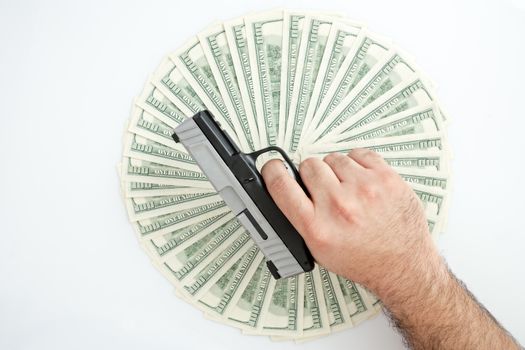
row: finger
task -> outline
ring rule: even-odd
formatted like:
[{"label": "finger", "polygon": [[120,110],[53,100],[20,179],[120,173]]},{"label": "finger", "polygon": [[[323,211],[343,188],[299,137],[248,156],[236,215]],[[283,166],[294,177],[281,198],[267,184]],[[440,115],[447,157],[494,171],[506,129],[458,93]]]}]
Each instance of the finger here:
[{"label": "finger", "polygon": [[366,149],[362,148],[358,148],[351,150],[347,155],[365,168],[371,169],[384,168],[387,164],[381,156],[377,153],[371,150]]},{"label": "finger", "polygon": [[332,153],[324,157],[324,162],[328,164],[341,182],[350,182],[356,179],[356,178],[364,168],[354,160],[348,156],[341,153]]},{"label": "finger", "polygon": [[314,213],[314,209],[313,204],[294,178],[292,178],[286,169],[282,161],[278,159],[273,159],[264,164],[261,171],[263,177],[267,188],[274,201],[290,222],[298,231],[302,233],[306,231],[306,223],[311,221]]},{"label": "finger", "polygon": [[299,165],[299,171],[301,178],[311,195],[313,202],[325,201],[328,197],[332,196],[340,190],[341,184],[339,180],[328,164],[317,158],[308,158]]}]

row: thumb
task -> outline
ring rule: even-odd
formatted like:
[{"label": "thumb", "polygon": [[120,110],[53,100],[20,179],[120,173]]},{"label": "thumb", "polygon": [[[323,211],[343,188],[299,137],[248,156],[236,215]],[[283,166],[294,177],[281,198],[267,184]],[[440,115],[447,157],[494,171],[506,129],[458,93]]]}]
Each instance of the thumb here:
[{"label": "thumb", "polygon": [[268,191],[279,208],[284,214],[295,228],[303,235],[307,231],[308,223],[312,221],[314,210],[313,204],[294,178],[292,178],[281,160],[277,159],[273,159],[264,164],[261,173],[264,179]]}]

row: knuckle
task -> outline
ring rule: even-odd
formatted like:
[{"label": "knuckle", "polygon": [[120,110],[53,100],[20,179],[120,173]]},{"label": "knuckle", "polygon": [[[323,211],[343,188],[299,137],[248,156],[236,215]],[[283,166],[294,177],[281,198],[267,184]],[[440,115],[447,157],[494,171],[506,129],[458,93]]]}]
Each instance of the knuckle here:
[{"label": "knuckle", "polygon": [[328,155],[327,155],[324,160],[325,162],[332,165],[336,167],[344,165],[348,163],[350,159],[342,154],[338,153],[332,153]]},{"label": "knuckle", "polygon": [[347,154],[352,155],[362,156],[367,154],[371,152],[369,149],[363,148],[354,148]]},{"label": "knuckle", "polygon": [[308,236],[312,237],[316,236],[317,231],[317,227],[316,222],[313,215],[304,215],[301,217],[302,225],[302,229]]},{"label": "knuckle", "polygon": [[325,156],[323,160],[326,161],[337,161],[337,159],[342,155],[336,152],[334,152]]},{"label": "knuckle", "polygon": [[314,246],[316,251],[326,251],[329,246],[330,246],[331,242],[329,235],[322,231],[316,231],[315,233],[310,236],[310,238],[309,243],[313,245]]},{"label": "knuckle", "polygon": [[319,160],[315,158],[311,157],[306,159],[300,164],[300,168],[307,169],[314,167],[315,165]]},{"label": "knuckle", "polygon": [[378,159],[382,157],[376,152],[372,150],[365,148],[355,148],[357,149],[353,149],[349,152],[349,156],[358,158],[359,159],[364,159],[369,158]]},{"label": "knuckle", "polygon": [[267,183],[267,186],[270,192],[278,194],[283,192],[287,188],[288,180],[286,177],[288,175],[282,174],[277,176],[276,176]]},{"label": "knuckle", "polygon": [[355,216],[348,202],[342,198],[338,196],[331,196],[330,199],[330,205],[331,209],[335,214],[346,222],[351,223],[355,222]]},{"label": "knuckle", "polygon": [[306,158],[299,166],[299,172],[301,176],[305,175],[309,177],[310,178],[316,178],[317,175],[315,170],[316,166],[321,160],[316,158]]},{"label": "knuckle", "polygon": [[359,189],[359,195],[364,198],[368,200],[375,200],[380,196],[381,190],[378,184],[374,181],[369,180],[360,184]]},{"label": "knuckle", "polygon": [[385,184],[386,187],[391,188],[398,186],[400,177],[394,170],[388,167],[384,167],[384,168],[376,170],[376,174],[379,180],[380,181]]}]

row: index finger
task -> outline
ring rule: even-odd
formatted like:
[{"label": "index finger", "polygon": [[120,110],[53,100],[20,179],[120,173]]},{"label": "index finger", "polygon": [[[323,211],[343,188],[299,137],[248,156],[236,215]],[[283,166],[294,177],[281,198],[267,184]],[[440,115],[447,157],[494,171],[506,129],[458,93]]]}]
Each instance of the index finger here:
[{"label": "index finger", "polygon": [[274,201],[295,228],[302,234],[306,231],[306,224],[313,217],[314,209],[313,204],[294,178],[292,178],[286,169],[282,161],[278,159],[273,159],[264,164],[261,173],[264,179],[267,188]]}]

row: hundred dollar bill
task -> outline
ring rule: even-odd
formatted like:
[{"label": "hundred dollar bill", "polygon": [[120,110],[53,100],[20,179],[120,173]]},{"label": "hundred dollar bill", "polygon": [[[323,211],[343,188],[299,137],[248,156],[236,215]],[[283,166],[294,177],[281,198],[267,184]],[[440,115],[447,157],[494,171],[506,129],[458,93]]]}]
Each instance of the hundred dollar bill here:
[{"label": "hundred dollar bill", "polygon": [[176,184],[182,186],[187,186],[200,188],[213,189],[213,187],[204,174],[200,172],[177,168],[159,164],[148,161],[126,157],[123,157],[121,172],[121,178],[127,182],[144,182],[163,185],[171,185]]},{"label": "hundred dollar bill", "polygon": [[217,229],[233,219],[234,217],[233,213],[229,212],[225,212],[215,216],[210,216],[198,222],[198,223],[168,232],[154,233],[142,239],[141,244],[152,259],[158,260],[162,257],[167,255],[176,253],[194,243],[198,240],[217,230]]},{"label": "hundred dollar bill", "polygon": [[297,68],[297,63],[298,55],[301,43],[301,36],[307,14],[303,12],[293,12],[284,10],[283,19],[282,49],[283,53],[281,60],[280,94],[279,111],[279,117],[278,144],[281,145],[284,143],[285,129],[287,122],[290,104],[292,96],[295,75]]},{"label": "hundred dollar bill", "polygon": [[361,80],[327,117],[318,125],[317,129],[313,131],[309,139],[316,140],[332,132],[332,130],[385,93],[397,86],[403,86],[403,83],[416,77],[416,71],[413,64],[409,62],[397,52],[393,51],[388,53],[388,55],[370,71]]},{"label": "hundred dollar bill", "polygon": [[271,291],[271,284],[275,282],[268,269],[264,258],[260,263],[236,302],[231,306],[226,315],[225,323],[230,324],[245,330],[253,330],[259,327],[261,320],[262,312],[267,306],[269,302],[269,294]]},{"label": "hundred dollar bill", "polygon": [[182,111],[169,99],[165,96],[163,92],[156,87],[149,81],[145,86],[142,92],[135,101],[136,105],[147,111],[160,120],[174,129],[187,118],[192,116],[192,114],[187,114]]},{"label": "hundred dollar bill", "polygon": [[328,317],[328,321],[330,326],[331,331],[335,331],[344,326],[352,325],[351,317],[346,307],[341,289],[338,283],[334,283],[335,275],[322,267],[319,267],[319,273],[323,290]]},{"label": "hundred dollar bill", "polygon": [[434,171],[424,170],[412,168],[398,168],[396,170],[402,178],[406,181],[410,183],[415,183],[431,187],[437,187],[445,190],[449,188],[449,174],[445,172],[439,171]]},{"label": "hundred dollar bill", "polygon": [[444,130],[442,118],[439,108],[434,104],[427,104],[409,109],[369,123],[357,128],[355,128],[345,133],[326,138],[332,142],[336,142],[355,141],[381,137],[396,136],[419,133],[439,132]]},{"label": "hundred dollar bill", "polygon": [[222,126],[238,144],[247,149],[246,140],[236,134],[236,130],[241,130],[238,120],[230,115],[222,97],[219,91],[217,83],[214,78],[210,67],[204,53],[203,48],[197,37],[194,37],[175,52],[169,56],[186,80],[195,91],[203,102],[207,109],[209,109]]},{"label": "hundred dollar bill", "polygon": [[[246,144],[241,144],[240,146],[243,151],[248,152],[256,150],[259,146],[258,134],[255,119],[250,109],[245,109],[238,83],[238,79],[232,61],[225,30],[222,24],[217,24],[208,28],[198,35],[201,45],[221,94],[229,114],[232,118],[236,119],[240,129],[236,129],[240,140],[245,140]],[[245,145],[249,148],[242,148]]]},{"label": "hundred dollar bill", "polygon": [[330,331],[330,325],[328,317],[327,306],[324,299],[324,293],[318,265],[316,265],[315,269],[304,274],[304,291],[303,330],[302,337],[308,337],[317,336],[323,334],[328,334]]},{"label": "hundred dollar bill", "polygon": [[231,219],[220,227],[202,237],[197,241],[183,249],[177,251],[167,255],[163,255],[158,261],[169,274],[171,279],[178,283],[184,279],[192,276],[195,274],[210,261],[211,261],[221,254],[222,249],[230,244],[236,239],[240,237],[244,230],[237,219]]},{"label": "hundred dollar bill", "polygon": [[208,203],[220,201],[221,199],[218,193],[210,192],[202,192],[198,189],[194,189],[194,193],[167,196],[147,197],[142,198],[138,197],[126,199],[126,205],[130,221],[134,221],[146,219],[171,213],[178,211],[196,207]]},{"label": "hundred dollar bill", "polygon": [[124,140],[124,155],[134,158],[152,162],[163,165],[200,172],[200,168],[186,151],[181,151],[175,148],[169,147],[135,134],[127,133],[127,134]]},{"label": "hundred dollar bill", "polygon": [[189,117],[202,110],[206,109],[203,103],[195,91],[182,74],[174,62],[169,57],[165,57],[153,75],[150,79],[150,83],[154,86],[186,115]]},{"label": "hundred dollar bill", "polygon": [[427,215],[427,222],[429,230],[430,233],[434,241],[436,242],[440,232],[442,231],[443,225],[443,219],[436,216],[431,215]]},{"label": "hundred dollar bill", "polygon": [[430,150],[443,150],[446,146],[446,142],[444,134],[440,132],[431,132],[427,133],[413,134],[405,135],[368,139],[353,141],[348,141],[336,143],[317,143],[306,148],[309,153],[321,153],[328,154],[334,152],[342,152],[346,153],[355,148],[366,148],[379,153],[398,152],[408,152]]},{"label": "hundred dollar bill", "polygon": [[299,336],[292,335],[288,336],[271,336],[272,340],[278,341],[294,339],[297,342],[302,342],[314,339],[331,332],[327,308],[327,304],[325,304],[324,291],[318,265],[317,264],[314,270],[304,274],[304,297],[303,320],[303,333]]},{"label": "hundred dollar bill", "polygon": [[231,306],[235,304],[242,293],[263,257],[256,245],[253,245],[249,250],[220,277],[217,282],[194,304],[199,308],[205,312],[210,314],[210,317],[221,318],[226,314]]},{"label": "hundred dollar bill", "polygon": [[256,114],[255,100],[255,96],[253,88],[253,80],[247,43],[245,24],[243,17],[222,23],[223,25],[230,50],[232,64],[235,72],[240,93],[242,97],[244,107],[248,116],[255,121],[255,128],[251,131],[257,141],[260,148],[260,135],[258,121]]},{"label": "hundred dollar bill", "polygon": [[427,214],[430,216],[432,215],[438,218],[443,216],[444,211],[443,208],[446,208],[447,203],[447,199],[446,192],[440,188],[427,186],[415,183],[409,183],[412,188],[416,194],[420,199]]},{"label": "hundred dollar bill", "polygon": [[314,115],[327,93],[337,73],[359,37],[359,33],[363,32],[365,29],[360,29],[354,26],[349,26],[344,23],[335,23],[331,32],[327,40],[327,45],[318,70],[318,76],[312,90],[309,104],[306,108],[306,112],[304,118],[304,124],[299,143],[296,148],[299,148],[302,139],[309,129],[310,123]]},{"label": "hundred dollar bill", "polygon": [[297,337],[303,334],[304,295],[304,273],[284,279],[280,279],[275,282],[270,301],[267,307],[263,312],[263,319],[259,327],[256,331],[257,334],[280,335]]},{"label": "hundred dollar bill", "polygon": [[186,226],[194,224],[207,218],[221,214],[230,211],[229,209],[223,201],[216,201],[218,202],[207,203],[200,206],[179,211],[157,217],[137,221],[132,223],[139,237],[144,237],[153,234],[159,235],[173,231]]},{"label": "hundred dollar bill", "polygon": [[372,34],[366,30],[362,30],[353,44],[351,49],[340,66],[335,77],[323,86],[319,95],[314,93],[314,99],[311,103],[306,118],[307,127],[302,138],[305,141],[310,135],[326,118],[367,74],[368,72],[376,67],[386,55],[391,44],[388,40],[384,39]]},{"label": "hundred dollar bill", "polygon": [[151,114],[138,106],[136,104],[132,110],[131,120],[128,127],[128,131],[168,147],[183,151],[185,151],[182,145],[178,144],[173,140],[172,135],[174,129]]},{"label": "hundred dollar bill", "polygon": [[[338,20],[332,17],[320,16],[314,16],[306,19],[301,41],[304,44],[300,48],[297,67],[297,75],[293,86],[292,101],[290,102],[289,117],[287,120],[284,145],[288,152],[293,153],[297,148],[298,142],[303,130],[306,112],[318,74],[321,63],[325,55],[325,48],[328,43],[328,39],[333,30],[333,23]],[[359,28],[355,28],[354,34],[357,34]]]},{"label": "hundred dollar bill", "polygon": [[361,285],[360,286],[364,291],[364,295],[365,297],[372,306],[377,310],[381,310],[382,304],[380,299],[368,289]]},{"label": "hundred dollar bill", "polygon": [[282,42],[283,28],[283,11],[273,11],[247,17],[245,18],[246,40],[248,45],[248,49],[252,74],[257,120],[259,126],[260,140],[261,146],[264,147],[277,144],[279,125],[280,79],[281,73]]},{"label": "hundred dollar bill", "polygon": [[[365,125],[369,123],[420,105],[425,105],[436,101],[434,94],[428,84],[421,77],[417,77],[409,80],[390,90],[363,109],[347,118],[344,122],[337,122],[334,124],[340,124],[331,131],[332,135],[347,133],[351,130]],[[341,108],[342,104],[335,109],[334,113],[345,113]]]},{"label": "hundred dollar bill", "polygon": [[[381,154],[386,163],[395,168],[403,168],[399,171],[405,171],[408,169],[413,170],[441,171],[446,172],[448,169],[448,156],[445,151],[440,151],[430,150],[432,151],[412,152],[390,152]],[[310,157],[323,158],[330,152],[314,152],[312,153],[304,153],[295,159],[295,163],[299,163],[303,160]],[[343,151],[339,153],[347,153],[349,152]]]},{"label": "hundred dollar bill", "polygon": [[[159,196],[168,195],[180,195],[184,194],[193,193],[197,190],[196,188],[180,186],[176,185],[166,185],[142,182],[126,181],[122,183],[124,194],[126,198],[147,197]],[[203,193],[206,192],[216,192],[211,188],[206,189],[204,188],[199,188],[198,190]]]},{"label": "hundred dollar bill", "polygon": [[447,152],[441,151],[423,151],[416,154],[410,154],[414,152],[393,152],[383,155],[384,160],[391,166],[395,168],[400,168],[414,170],[442,171],[444,172],[448,171],[449,165],[449,158]]},{"label": "hundred dollar bill", "polygon": [[197,300],[203,296],[215,283],[237,260],[251,248],[253,248],[254,244],[249,235],[245,230],[243,233],[230,244],[225,246],[219,255],[214,259],[206,264],[203,269],[185,279],[184,281],[183,292],[195,300]]},{"label": "hundred dollar bill", "polygon": [[377,311],[370,302],[370,301],[365,298],[365,292],[358,284],[343,277],[334,275],[334,283],[338,283],[343,295],[344,301],[352,320],[352,326],[357,325],[377,313]]}]

